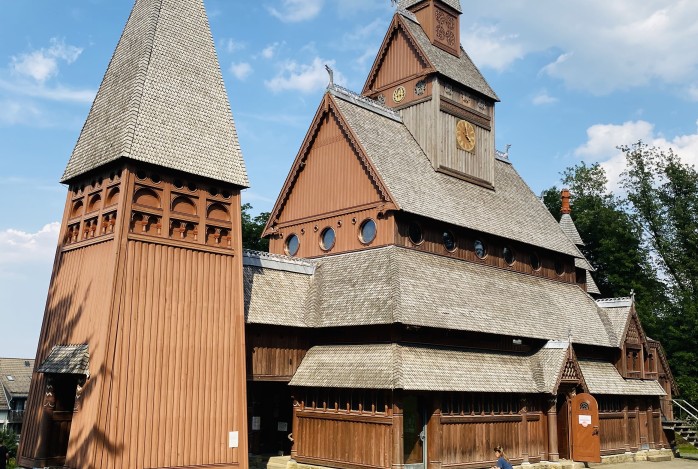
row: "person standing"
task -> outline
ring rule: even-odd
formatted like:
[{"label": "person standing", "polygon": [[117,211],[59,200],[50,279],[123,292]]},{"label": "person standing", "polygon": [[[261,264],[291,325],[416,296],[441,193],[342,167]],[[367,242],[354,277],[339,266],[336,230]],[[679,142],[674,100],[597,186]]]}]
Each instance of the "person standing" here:
[{"label": "person standing", "polygon": [[9,452],[7,447],[2,443],[0,443],[0,469],[5,469],[7,468],[7,464],[9,460]]},{"label": "person standing", "polygon": [[503,449],[500,445],[494,448],[495,455],[497,459],[496,465],[491,469],[514,469],[506,456],[503,451]]}]

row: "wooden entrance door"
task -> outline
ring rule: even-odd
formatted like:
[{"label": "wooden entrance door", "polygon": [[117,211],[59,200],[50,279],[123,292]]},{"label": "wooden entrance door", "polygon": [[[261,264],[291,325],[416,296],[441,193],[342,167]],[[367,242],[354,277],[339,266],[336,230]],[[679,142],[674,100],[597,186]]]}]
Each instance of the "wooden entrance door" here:
[{"label": "wooden entrance door", "polygon": [[47,465],[62,465],[66,458],[73,415],[75,410],[77,383],[78,379],[76,375],[66,375],[60,374],[49,376],[47,386],[51,396],[47,404],[48,430],[45,440],[44,453],[46,457]]},{"label": "wooden entrance door", "polygon": [[426,423],[424,407],[420,399],[416,396],[407,396],[403,401],[403,430],[404,452],[404,461],[406,469],[422,469],[425,467],[426,439]]},{"label": "wooden entrance door", "polygon": [[571,454],[574,461],[601,463],[598,407],[597,401],[593,396],[587,393],[581,393],[573,397],[570,402],[570,416]]}]

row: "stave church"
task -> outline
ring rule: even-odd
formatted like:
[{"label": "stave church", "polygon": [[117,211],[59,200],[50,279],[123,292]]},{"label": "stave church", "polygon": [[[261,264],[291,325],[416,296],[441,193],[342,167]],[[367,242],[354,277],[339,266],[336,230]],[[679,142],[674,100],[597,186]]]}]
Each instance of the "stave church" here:
[{"label": "stave church", "polygon": [[21,467],[105,468],[249,468],[251,455],[282,455],[286,467],[322,467],[348,469],[477,469],[495,464],[494,446],[503,446],[512,463],[559,466],[559,461],[600,462],[606,456],[667,451],[672,439],[662,428],[662,419],[672,419],[671,397],[678,392],[661,345],[644,334],[632,297],[601,299],[592,277],[593,269],[579,249],[584,244],[572,221],[569,192],[562,191],[562,217],[559,224],[519,176],[507,153],[495,149],[495,106],[500,100],[460,44],[462,8],[459,0],[400,0],[362,90],[350,91],[329,81],[265,227],[269,253],[242,250],[240,192],[250,185],[202,0],[136,0],[61,180],[68,190],[18,456]]}]

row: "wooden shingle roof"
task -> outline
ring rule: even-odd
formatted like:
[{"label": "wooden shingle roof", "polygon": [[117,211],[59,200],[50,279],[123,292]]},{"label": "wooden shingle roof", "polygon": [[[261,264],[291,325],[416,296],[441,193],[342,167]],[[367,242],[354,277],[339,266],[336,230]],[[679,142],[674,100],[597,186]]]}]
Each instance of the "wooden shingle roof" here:
[{"label": "wooden shingle roof", "polygon": [[431,42],[414,15],[403,10],[399,10],[397,14],[404,19],[404,24],[411,35],[425,54],[430,63],[438,73],[487,97],[495,101],[499,101],[498,97],[479,70],[462,47],[460,47],[460,56],[457,57],[436,46]]},{"label": "wooden shingle roof", "polygon": [[[550,374],[559,374],[567,352],[566,348],[545,348],[533,354],[519,354],[429,346],[423,346],[388,343],[381,344],[315,346],[310,349],[290,382],[290,386],[304,386],[342,388],[397,389],[427,391],[555,393],[556,379],[550,379],[539,372],[542,366],[548,369]],[[502,376],[516,376],[515,380],[502,379]]]},{"label": "wooden shingle roof", "polygon": [[76,374],[90,376],[89,366],[89,353],[87,344],[80,344],[78,345],[58,345],[54,346],[46,359],[42,362],[37,371],[41,373],[58,374]]},{"label": "wooden shingle roof", "polygon": [[202,0],[137,0],[113,56],[62,178],[62,182],[66,182],[108,163],[123,158],[144,162],[246,187],[248,180],[228,100]]},{"label": "wooden shingle roof", "polygon": [[579,363],[590,393],[594,394],[617,395],[635,395],[664,396],[666,393],[656,380],[649,380],[627,379],[623,378],[612,364],[606,362],[587,360],[580,360]]},{"label": "wooden shingle roof", "polygon": [[[399,0],[398,5],[398,9],[407,9],[412,6],[413,6],[425,0]],[[461,6],[459,0],[442,0],[445,4],[449,6],[459,12],[462,12]]]}]

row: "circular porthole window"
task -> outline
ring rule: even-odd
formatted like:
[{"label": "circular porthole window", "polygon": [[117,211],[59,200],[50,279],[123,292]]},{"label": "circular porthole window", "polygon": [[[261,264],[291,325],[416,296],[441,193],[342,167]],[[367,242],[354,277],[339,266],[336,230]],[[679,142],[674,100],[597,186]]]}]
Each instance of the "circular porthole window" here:
[{"label": "circular porthole window", "polygon": [[370,219],[366,219],[360,226],[360,230],[359,237],[361,242],[365,244],[369,244],[375,239],[377,232],[376,224],[374,220]]},{"label": "circular porthole window", "polygon": [[451,231],[444,231],[442,235],[443,244],[446,250],[450,252],[454,251],[456,248],[456,239],[454,235]]},{"label": "circular porthole window", "polygon": [[561,277],[565,272],[564,265],[561,259],[557,258],[554,265],[556,274]]},{"label": "circular porthole window", "polygon": [[408,235],[411,242],[416,245],[420,244],[423,240],[423,236],[421,227],[417,223],[413,222],[409,225],[408,231]]},{"label": "circular porthole window", "polygon": [[335,231],[330,227],[326,227],[321,233],[320,245],[323,250],[327,251],[331,250],[335,243]]},{"label": "circular porthole window", "polygon": [[295,234],[291,234],[291,235],[287,237],[285,244],[285,251],[287,255],[291,256],[295,256],[297,254],[299,247],[299,243],[300,245],[299,239]]},{"label": "circular porthole window", "polygon": [[485,243],[480,240],[476,240],[474,243],[474,249],[475,253],[478,258],[483,259],[486,257],[487,253],[487,248],[485,244]]},{"label": "circular porthole window", "polygon": [[503,255],[505,261],[508,265],[512,265],[514,263],[515,259],[514,253],[512,249],[509,246],[505,247],[504,246]]},{"label": "circular porthole window", "polygon": [[537,254],[535,253],[531,253],[530,260],[532,269],[535,271],[539,270],[541,267],[541,263],[539,258]]}]

